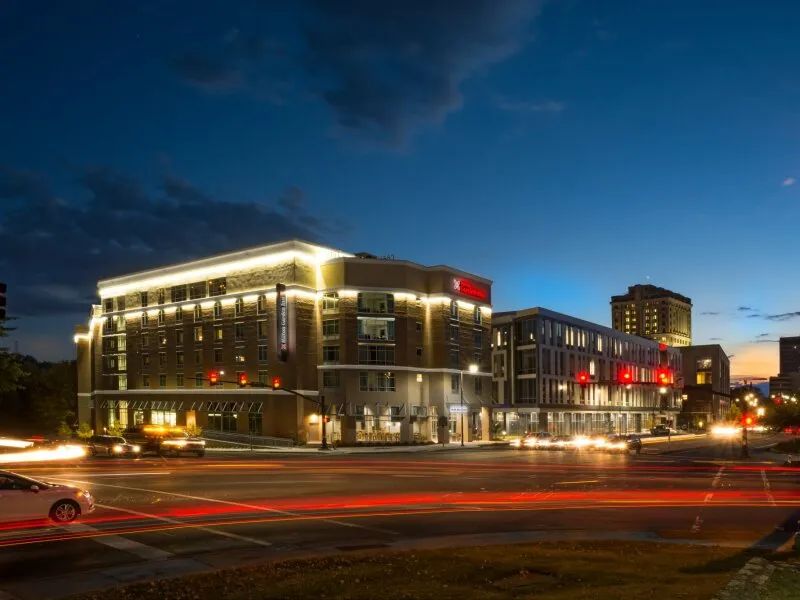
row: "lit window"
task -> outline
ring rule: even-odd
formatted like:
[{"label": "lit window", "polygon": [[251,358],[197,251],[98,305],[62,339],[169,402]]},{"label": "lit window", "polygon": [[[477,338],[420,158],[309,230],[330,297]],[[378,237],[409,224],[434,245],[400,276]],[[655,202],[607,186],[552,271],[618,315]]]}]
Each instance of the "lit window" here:
[{"label": "lit window", "polygon": [[262,362],[267,362],[268,358],[268,347],[265,345],[259,345],[258,348],[258,361],[264,363]]},{"label": "lit window", "polygon": [[257,304],[257,311],[260,315],[266,312],[266,298],[263,294],[258,297]]},{"label": "lit window", "polygon": [[244,303],[242,299],[243,298],[237,298],[235,302],[235,316],[239,316],[243,315],[244,311]]},{"label": "lit window", "polygon": [[214,305],[213,310],[213,314],[215,319],[221,319],[222,317],[222,306],[220,302],[215,302]]},{"label": "lit window", "polygon": [[202,326],[195,326],[193,330],[193,339],[198,342],[203,340],[203,335]]}]

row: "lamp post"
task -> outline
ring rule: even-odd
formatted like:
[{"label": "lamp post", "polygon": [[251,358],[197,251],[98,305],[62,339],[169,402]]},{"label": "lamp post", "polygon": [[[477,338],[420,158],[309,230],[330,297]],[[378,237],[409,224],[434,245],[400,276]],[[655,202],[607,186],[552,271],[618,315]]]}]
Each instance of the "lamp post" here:
[{"label": "lamp post", "polygon": [[[460,383],[459,387],[460,393],[460,402],[461,424],[461,446],[464,447],[465,428],[464,419],[464,405],[463,382],[463,377],[464,371],[460,369]],[[473,374],[478,372],[478,364],[470,364],[468,368],[469,372]]]}]

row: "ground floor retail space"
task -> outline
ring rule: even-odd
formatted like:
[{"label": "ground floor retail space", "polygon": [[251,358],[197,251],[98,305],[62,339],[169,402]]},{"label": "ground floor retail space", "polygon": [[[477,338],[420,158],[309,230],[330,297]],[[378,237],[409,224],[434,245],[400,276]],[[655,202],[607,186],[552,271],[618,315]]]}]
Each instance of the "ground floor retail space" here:
[{"label": "ground floor retail space", "polygon": [[527,433],[548,432],[554,435],[599,435],[609,433],[625,434],[645,432],[659,424],[675,427],[675,413],[665,411],[574,411],[494,409],[492,416],[492,434],[494,438],[522,436]]}]

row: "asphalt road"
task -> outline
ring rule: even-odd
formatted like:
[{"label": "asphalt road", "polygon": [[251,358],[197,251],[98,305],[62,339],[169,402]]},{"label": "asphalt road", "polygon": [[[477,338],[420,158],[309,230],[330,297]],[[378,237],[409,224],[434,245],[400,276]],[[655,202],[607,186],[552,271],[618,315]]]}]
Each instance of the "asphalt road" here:
[{"label": "asphalt road", "polygon": [[776,548],[787,542],[800,521],[800,472],[783,468],[771,455],[757,451],[775,438],[753,437],[753,458],[741,462],[737,442],[707,438],[651,442],[640,456],[499,449],[475,449],[376,454],[234,454],[178,459],[91,459],[75,467],[32,466],[18,471],[33,477],[83,486],[95,495],[98,510],[71,526],[0,525],[0,600],[54,597],[101,585],[203,566],[226,566],[273,557],[409,546],[428,542],[445,546],[474,539],[448,537],[485,535],[518,540],[522,534],[563,537],[590,535],[649,539],[666,538]]}]

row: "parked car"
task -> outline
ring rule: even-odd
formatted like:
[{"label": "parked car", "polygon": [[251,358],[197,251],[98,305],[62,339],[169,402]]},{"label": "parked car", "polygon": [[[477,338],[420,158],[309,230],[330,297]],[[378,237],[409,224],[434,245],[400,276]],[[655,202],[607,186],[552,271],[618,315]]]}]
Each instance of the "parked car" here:
[{"label": "parked car", "polygon": [[69,523],[94,510],[94,500],[89,492],[76,487],[38,481],[9,471],[0,471],[0,522],[19,522],[49,520],[59,524]]},{"label": "parked car", "polygon": [[128,443],[125,438],[119,436],[103,435],[97,435],[90,438],[87,444],[89,452],[92,456],[99,456],[120,457],[124,456],[137,457],[141,455],[141,446],[137,444]]}]

